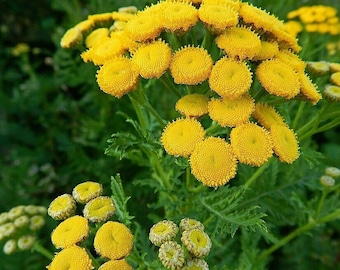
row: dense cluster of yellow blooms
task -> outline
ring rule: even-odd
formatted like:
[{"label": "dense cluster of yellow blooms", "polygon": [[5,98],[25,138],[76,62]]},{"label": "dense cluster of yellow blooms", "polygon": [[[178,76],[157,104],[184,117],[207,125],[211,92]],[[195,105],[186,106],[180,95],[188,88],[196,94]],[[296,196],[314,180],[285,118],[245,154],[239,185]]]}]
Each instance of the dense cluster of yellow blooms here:
[{"label": "dense cluster of yellow blooms", "polygon": [[[164,76],[178,89],[182,96],[174,106],[182,116],[169,123],[164,129],[160,139],[167,154],[189,158],[192,174],[206,186],[217,187],[225,184],[236,175],[238,162],[257,167],[263,165],[271,156],[276,155],[281,162],[291,163],[299,157],[299,148],[298,141],[294,132],[275,108],[269,104],[271,100],[288,101],[294,99],[301,99],[316,104],[322,97],[317,88],[305,71],[306,63],[297,55],[301,49],[295,36],[289,33],[283,21],[264,10],[248,3],[235,0],[210,0],[194,1],[164,0],[140,10],[132,7],[109,13],[91,15],[87,19],[67,31],[61,42],[61,47],[68,48],[82,44],[86,46],[81,55],[83,60],[98,66],[97,81],[101,90],[118,98],[136,89],[143,79],[158,79]],[[212,124],[227,128],[229,134],[223,138],[212,137],[208,135],[200,120],[205,115],[211,118]]]}]

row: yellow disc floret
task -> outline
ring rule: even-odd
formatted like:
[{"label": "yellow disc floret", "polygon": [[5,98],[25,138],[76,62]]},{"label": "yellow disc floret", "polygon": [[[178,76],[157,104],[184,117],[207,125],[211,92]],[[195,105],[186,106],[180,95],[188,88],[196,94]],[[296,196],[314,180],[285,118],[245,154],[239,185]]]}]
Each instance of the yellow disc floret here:
[{"label": "yellow disc floret", "polygon": [[208,104],[209,98],[204,95],[195,93],[193,94],[189,94],[184,96],[177,101],[175,106],[176,110],[180,112],[183,116],[188,117],[199,117],[204,115],[208,113]]},{"label": "yellow disc floret", "polygon": [[253,116],[257,121],[259,123],[265,128],[270,131],[272,125],[286,125],[286,124],[282,116],[277,112],[276,112],[275,108],[271,106],[266,103],[257,103],[255,106],[255,111],[253,112]]}]

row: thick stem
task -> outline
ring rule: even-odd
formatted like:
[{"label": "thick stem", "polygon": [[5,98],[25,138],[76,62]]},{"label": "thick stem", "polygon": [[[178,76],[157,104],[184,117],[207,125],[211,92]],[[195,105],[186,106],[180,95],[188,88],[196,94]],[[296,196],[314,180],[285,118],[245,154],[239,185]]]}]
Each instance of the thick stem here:
[{"label": "thick stem", "polygon": [[33,245],[33,250],[39,253],[48,259],[52,260],[54,256],[53,253],[48,250],[44,247],[38,242],[35,242],[34,247]]},{"label": "thick stem", "polygon": [[255,180],[259,178],[262,174],[269,166],[273,161],[274,159],[272,156],[272,158],[267,161],[267,162],[257,169],[255,173],[250,177],[244,185],[244,186],[248,188]]}]

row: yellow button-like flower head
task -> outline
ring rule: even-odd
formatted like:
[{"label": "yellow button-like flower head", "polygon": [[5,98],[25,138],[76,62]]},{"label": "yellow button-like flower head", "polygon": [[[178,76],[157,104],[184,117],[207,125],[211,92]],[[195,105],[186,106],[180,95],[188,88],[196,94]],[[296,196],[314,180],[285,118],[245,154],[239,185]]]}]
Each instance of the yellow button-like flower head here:
[{"label": "yellow button-like flower head", "polygon": [[268,130],[270,130],[271,126],[278,124],[281,125],[286,125],[286,124],[282,116],[276,111],[274,107],[271,106],[266,103],[257,103],[255,106],[255,111],[253,112],[253,116],[257,121],[259,123]]},{"label": "yellow button-like flower head", "polygon": [[210,238],[207,233],[206,234],[203,230],[197,229],[193,229],[191,230],[187,230],[182,232],[182,235],[181,240],[184,245],[190,254],[191,254],[196,257],[203,257],[209,254],[212,244]]},{"label": "yellow button-like flower head", "polygon": [[340,86],[332,85],[326,85],[324,92],[325,98],[326,98],[333,101],[339,102],[340,100]]},{"label": "yellow button-like flower head", "polygon": [[81,216],[76,215],[65,220],[60,223],[53,231],[51,235],[51,240],[56,248],[66,248],[76,244],[82,241],[88,237],[89,233],[89,227],[88,220]]},{"label": "yellow button-like flower head", "polygon": [[259,52],[254,56],[252,60],[256,61],[260,61],[274,58],[275,54],[276,56],[279,51],[278,44],[276,41],[261,41],[261,48]]},{"label": "yellow button-like flower head", "polygon": [[55,256],[52,261],[47,267],[48,270],[66,270],[73,269],[90,270],[95,268],[92,266],[92,262],[88,254],[85,249],[75,245],[68,248],[64,249],[55,255]]},{"label": "yellow button-like flower head", "polygon": [[332,74],[330,78],[330,81],[334,84],[338,86],[340,86],[340,72],[336,72]]},{"label": "yellow button-like flower head", "polygon": [[63,48],[67,48],[65,49],[71,48],[79,44],[83,41],[83,36],[81,30],[78,28],[74,27],[67,30],[67,31],[62,38],[60,42],[60,46]]},{"label": "yellow button-like flower head", "polygon": [[133,246],[133,236],[128,228],[124,224],[117,222],[112,221],[108,221],[98,229],[94,239],[94,247],[96,251],[101,257],[108,258],[112,260],[120,259],[126,257],[130,252]]},{"label": "yellow button-like flower head", "polygon": [[159,253],[158,256],[162,264],[168,269],[174,269],[172,270],[182,269],[183,266],[185,262],[185,256],[184,252],[182,248],[177,242],[173,241],[168,241],[164,243],[163,243],[159,249]]},{"label": "yellow button-like flower head", "polygon": [[122,260],[110,260],[101,265],[98,269],[99,270],[113,270],[117,269],[122,270],[132,270],[133,268],[127,263],[125,259],[120,259]]},{"label": "yellow button-like flower head", "polygon": [[207,262],[203,259],[199,258],[192,258],[187,260],[184,268],[182,269],[187,270],[209,270],[209,266]]},{"label": "yellow button-like flower head", "polygon": [[263,128],[259,126],[254,123],[247,123],[233,128],[230,134],[231,145],[234,153],[239,161],[242,163],[254,166],[260,166],[264,164],[273,154],[272,147],[272,141],[270,136],[268,132]]},{"label": "yellow button-like flower head", "polygon": [[204,226],[200,221],[190,218],[182,218],[180,222],[180,227],[181,231],[189,230],[193,229],[197,229],[204,230]]},{"label": "yellow button-like flower head", "polygon": [[212,58],[209,54],[204,48],[187,46],[177,51],[173,56],[170,66],[170,70],[171,74],[174,79],[175,83],[180,84],[184,84],[193,85],[201,83],[209,77],[213,64]]},{"label": "yellow button-like flower head", "polygon": [[73,197],[69,194],[63,194],[54,199],[50,204],[48,208],[48,215],[57,220],[62,220],[67,218],[71,216],[75,213],[76,207],[76,202]]},{"label": "yellow button-like flower head", "polygon": [[299,80],[301,85],[300,92],[303,96],[307,98],[313,105],[317,104],[318,101],[322,99],[322,96],[318,90],[317,85],[313,83],[309,76],[305,73],[304,72],[300,72],[298,75]]},{"label": "yellow button-like flower head", "polygon": [[149,240],[156,246],[161,246],[164,242],[172,240],[175,238],[179,230],[178,226],[172,221],[168,220],[163,220],[153,225],[150,230],[149,235]]},{"label": "yellow button-like flower head", "polygon": [[233,153],[230,145],[225,140],[221,138],[209,137],[196,145],[194,150],[190,158],[190,163],[192,174],[200,181],[205,185],[211,187],[217,187],[225,185],[226,183],[236,175],[237,165],[237,161]]},{"label": "yellow button-like flower head", "polygon": [[205,135],[204,129],[200,122],[194,119],[188,118],[180,118],[168,124],[163,131],[161,138],[162,143],[166,152],[171,155],[178,156],[188,157],[192,152],[196,144],[204,139]]},{"label": "yellow button-like flower head", "polygon": [[109,38],[109,29],[107,28],[97,28],[97,29],[91,32],[86,38],[85,43],[87,48],[93,47],[94,45],[99,43]]},{"label": "yellow button-like flower head", "polygon": [[110,197],[104,196],[99,196],[87,202],[83,210],[84,217],[88,219],[89,221],[94,222],[102,222],[106,221],[114,214],[116,209],[114,203]]},{"label": "yellow button-like flower head", "polygon": [[103,191],[103,188],[101,184],[97,182],[90,181],[86,181],[75,186],[72,192],[72,194],[75,200],[80,203],[84,204],[91,200],[92,199],[102,195]]},{"label": "yellow button-like flower head", "polygon": [[204,115],[208,113],[208,104],[209,98],[204,95],[195,93],[193,94],[189,94],[184,96],[177,101],[175,106],[176,110],[180,112],[183,116],[188,117],[199,117]]}]

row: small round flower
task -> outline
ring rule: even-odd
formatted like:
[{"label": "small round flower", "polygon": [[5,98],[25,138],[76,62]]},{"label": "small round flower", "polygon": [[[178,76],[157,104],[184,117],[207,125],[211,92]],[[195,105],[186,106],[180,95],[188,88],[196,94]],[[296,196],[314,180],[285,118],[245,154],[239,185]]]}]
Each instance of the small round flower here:
[{"label": "small round flower", "polygon": [[30,235],[24,235],[19,238],[17,242],[17,245],[20,250],[28,250],[32,248],[36,240],[34,236]]},{"label": "small round flower", "polygon": [[13,239],[11,239],[7,241],[6,242],[3,247],[3,252],[8,255],[13,254],[17,249],[17,244],[15,240]]},{"label": "small round flower", "polygon": [[101,265],[98,269],[99,270],[113,270],[117,269],[122,270],[132,270],[133,268],[127,263],[125,259],[120,259],[122,260],[110,260]]},{"label": "small round flower", "polygon": [[167,268],[173,270],[177,270],[182,269],[183,266],[185,262],[185,256],[184,252],[182,248],[179,244],[174,241],[167,241],[160,246],[158,256],[162,264]]},{"label": "small round flower", "polygon": [[295,37],[300,33],[303,31],[303,26],[300,22],[296,21],[289,21],[285,22],[285,28],[286,32]]},{"label": "small round flower", "polygon": [[84,217],[88,219],[89,221],[94,222],[102,222],[106,221],[114,214],[116,209],[114,203],[110,197],[104,196],[99,196],[87,202],[83,210]]},{"label": "small round flower", "polygon": [[197,179],[205,185],[211,187],[217,187],[225,185],[226,183],[236,175],[237,165],[237,161],[235,157],[232,152],[231,146],[223,138],[210,137],[199,143],[198,142],[190,158],[190,165],[192,173]]},{"label": "small round flower", "polygon": [[209,266],[205,260],[198,258],[192,258],[187,260],[185,265],[183,269],[186,270],[209,270]]},{"label": "small round flower", "polygon": [[340,63],[336,63],[332,62],[333,63],[329,63],[329,67],[331,72],[333,73],[338,72],[340,72]]},{"label": "small round flower", "polygon": [[97,25],[109,24],[113,22],[112,15],[111,11],[106,13],[101,13],[88,15],[88,20],[92,21],[94,25],[99,26]]},{"label": "small round flower", "polygon": [[268,132],[263,128],[259,126],[254,123],[247,123],[233,128],[230,134],[230,139],[233,152],[237,158],[241,163],[247,164],[253,166],[260,166],[264,164],[273,154],[272,147],[272,141],[270,136]]},{"label": "small round flower", "polygon": [[232,127],[248,122],[250,116],[254,110],[255,106],[254,101],[250,95],[246,94],[237,99],[232,100],[224,98],[222,99],[212,99],[208,104],[209,116],[223,127]]},{"label": "small round flower", "polygon": [[27,205],[26,207],[25,205],[25,212],[30,215],[34,215],[38,214],[45,215],[47,214],[47,208],[44,206]]},{"label": "small round flower", "polygon": [[53,260],[52,261],[47,267],[48,270],[59,270],[74,269],[89,270],[94,269],[93,264],[92,266],[92,261],[89,256],[85,249],[75,245],[74,245],[70,247],[62,250],[54,256]]},{"label": "small round flower", "polygon": [[9,222],[8,213],[6,212],[2,212],[0,215],[0,225],[1,225],[7,222],[8,220]]},{"label": "small round flower", "polygon": [[252,74],[245,62],[237,61],[223,57],[215,63],[212,69],[209,79],[209,84],[212,90],[224,98],[235,99],[239,98],[242,95],[249,90],[252,82]]},{"label": "small round flower", "polygon": [[314,73],[319,75],[323,75],[329,72],[330,70],[330,63],[325,61],[310,61],[306,62],[308,70]]},{"label": "small round flower", "polygon": [[256,75],[264,89],[271,94],[289,99],[293,98],[299,93],[300,89],[300,84],[297,73],[291,67],[284,63],[280,60],[276,59],[266,60],[259,64],[256,70]]},{"label": "small round flower", "polygon": [[25,206],[21,205],[14,207],[8,212],[8,218],[11,220],[13,220],[20,216],[24,214]]},{"label": "small round flower", "polygon": [[327,167],[325,170],[325,174],[327,175],[335,178],[340,176],[340,169],[336,167]]},{"label": "small round flower", "polygon": [[227,27],[236,26],[238,22],[238,14],[232,7],[214,4],[202,4],[199,9],[198,12],[199,19],[205,24],[209,26],[209,27],[213,27],[214,30],[221,31],[225,30]]},{"label": "small round flower", "polygon": [[13,223],[14,223],[15,227],[20,228],[22,228],[28,225],[30,221],[29,217],[27,215],[23,215],[15,219]]},{"label": "small round flower", "polygon": [[335,180],[332,176],[326,175],[324,175],[320,177],[320,183],[324,186],[326,187],[330,187],[334,186],[335,182]]},{"label": "small round flower", "polygon": [[286,125],[286,124],[282,116],[276,111],[274,107],[271,106],[266,103],[257,103],[255,106],[255,111],[253,112],[253,116],[257,121],[259,123],[265,128],[270,131],[271,126],[277,124],[282,125]]},{"label": "small round flower", "polygon": [[123,57],[116,57],[102,66],[97,73],[97,82],[103,92],[119,98],[125,94],[135,89],[139,80],[139,76],[138,72],[133,69],[132,64],[130,59]]},{"label": "small round flower", "polygon": [[90,48],[99,43],[109,38],[109,29],[107,28],[97,28],[89,34],[86,38],[85,43],[87,48]]},{"label": "small round flower", "polygon": [[209,254],[212,244],[210,238],[207,233],[206,234],[203,230],[197,229],[193,229],[191,230],[187,230],[182,232],[181,240],[184,246],[185,246],[189,253],[196,257],[200,258],[205,256]]},{"label": "small round flower", "polygon": [[180,84],[184,84],[193,85],[201,83],[206,80],[209,76],[213,65],[213,60],[209,54],[204,48],[198,47],[187,46],[187,47],[182,48],[175,53],[170,64],[170,70],[171,74],[174,79],[175,83]]},{"label": "small round flower", "polygon": [[63,48],[67,48],[65,49],[71,48],[79,44],[83,41],[83,37],[82,33],[80,29],[76,27],[74,27],[67,30],[67,31],[62,38],[60,42],[60,46]]},{"label": "small round flower", "polygon": [[15,223],[9,222],[7,223],[6,223],[0,226],[0,234],[4,236],[5,237],[9,237],[15,234],[16,232],[16,228],[14,224]]},{"label": "small round flower", "polygon": [[291,67],[297,72],[303,72],[305,69],[307,64],[298,57],[298,55],[289,50],[280,50],[276,55],[275,57],[280,60],[284,63]]},{"label": "small round flower", "polygon": [[337,86],[340,86],[340,72],[336,72],[332,74],[330,78],[330,81]]},{"label": "small round flower", "polygon": [[50,204],[48,208],[48,215],[52,217],[53,219],[58,220],[63,220],[71,216],[75,213],[76,207],[76,203],[73,197],[69,194],[63,194],[54,199]]},{"label": "small round flower", "polygon": [[340,86],[332,85],[326,85],[325,87],[324,94],[326,98],[333,101],[338,102],[340,101]]},{"label": "small round flower", "polygon": [[272,139],[273,145],[273,149],[275,153],[279,158],[281,162],[291,163],[296,160],[299,156],[299,147],[296,135],[293,130],[289,129],[287,126],[281,125],[272,125],[271,128],[270,132]]},{"label": "small round flower", "polygon": [[29,226],[30,230],[34,230],[33,231],[41,229],[45,224],[45,218],[44,220],[43,216],[39,215],[35,215],[30,218],[30,222]]},{"label": "small round flower", "polygon": [[144,78],[157,78],[161,77],[168,68],[170,64],[172,54],[171,49],[168,44],[161,40],[158,40],[146,45],[139,48],[133,53],[132,62],[137,68],[140,75]]},{"label": "small round flower", "polygon": [[101,184],[97,182],[91,181],[87,181],[77,185],[73,188],[72,195],[77,202],[84,204],[97,197],[102,195],[103,191],[103,188]]},{"label": "small round flower", "polygon": [[166,152],[171,155],[178,156],[188,157],[192,152],[196,144],[204,139],[205,135],[204,129],[200,122],[194,119],[190,118],[180,118],[168,124],[164,129],[161,137],[161,141],[163,145]]},{"label": "small round flower", "polygon": [[51,240],[53,244],[56,248],[66,248],[76,244],[82,241],[88,237],[89,233],[89,227],[88,220],[81,216],[76,215],[65,220],[60,223],[53,231],[51,235]]},{"label": "small round flower", "polygon": [[197,229],[204,230],[204,225],[199,221],[194,219],[188,218],[183,218],[180,222],[180,227],[181,231],[189,230],[193,229]]},{"label": "small round flower", "polygon": [[172,221],[168,220],[163,220],[153,225],[150,230],[149,235],[149,240],[156,246],[161,246],[164,242],[172,240],[175,238],[179,230],[177,225]]},{"label": "small round flower", "polygon": [[262,41],[261,39],[261,48],[259,52],[251,59],[254,61],[260,61],[274,58],[277,54],[279,51],[278,43],[275,41]]},{"label": "small round flower", "polygon": [[301,72],[302,73],[298,73],[298,77],[301,85],[300,91],[300,95],[301,94],[305,97],[314,105],[321,99],[322,99],[322,96],[318,90],[317,85],[312,82],[309,76],[305,73]]},{"label": "small round flower", "polygon": [[221,49],[230,57],[236,58],[237,60],[252,59],[255,55],[259,53],[261,49],[261,41],[258,35],[250,29],[243,27],[233,26],[235,27],[230,27],[226,29],[223,33],[216,38],[216,42],[217,46]]},{"label": "small round flower", "polygon": [[80,30],[83,35],[87,35],[93,28],[94,26],[94,22],[91,20],[84,20],[80,22],[73,27],[76,28]]},{"label": "small round flower", "polygon": [[183,116],[188,117],[199,117],[204,115],[208,113],[208,104],[209,98],[204,95],[195,93],[193,94],[189,94],[184,96],[177,101],[175,106],[176,110],[180,112]]},{"label": "small round flower", "polygon": [[133,236],[128,228],[124,224],[117,222],[112,221],[108,221],[99,228],[94,238],[94,242],[93,244],[96,251],[101,257],[108,258],[112,260],[120,259],[126,257],[130,252],[133,246]]}]

